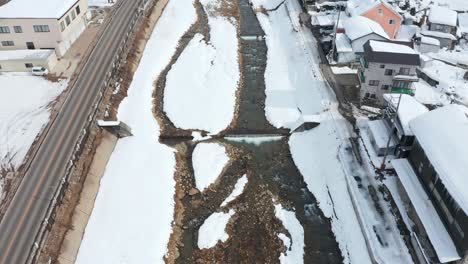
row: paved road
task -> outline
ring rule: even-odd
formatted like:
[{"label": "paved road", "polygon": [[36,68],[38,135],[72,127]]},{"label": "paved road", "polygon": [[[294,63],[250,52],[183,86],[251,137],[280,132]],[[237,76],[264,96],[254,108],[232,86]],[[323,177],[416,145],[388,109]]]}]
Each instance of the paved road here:
[{"label": "paved road", "polygon": [[32,163],[30,168],[27,172],[0,225],[0,264],[20,264],[26,262],[36,236],[46,215],[47,208],[54,195],[54,191],[63,177],[74,147],[86,123],[88,116],[92,110],[94,101],[99,95],[99,89],[104,81],[105,77],[111,66],[112,60],[119,47],[120,42],[124,37],[141,0],[120,0],[116,6],[116,12],[90,56],[77,81],[70,93]]}]

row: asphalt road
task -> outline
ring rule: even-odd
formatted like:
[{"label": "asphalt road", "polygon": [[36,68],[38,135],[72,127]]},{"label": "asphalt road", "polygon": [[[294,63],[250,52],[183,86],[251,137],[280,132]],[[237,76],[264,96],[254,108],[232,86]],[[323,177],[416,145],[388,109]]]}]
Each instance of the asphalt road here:
[{"label": "asphalt road", "polygon": [[119,45],[123,39],[141,1],[131,0],[121,0],[115,6],[116,10],[109,24],[100,38],[80,74],[75,85],[67,98],[38,151],[18,189],[0,225],[0,264],[18,264],[25,263],[34,244],[34,240],[46,215],[48,206],[60,181],[64,176],[66,167],[71,157],[74,148],[92,110],[107,73],[110,69],[113,57],[118,51]]}]

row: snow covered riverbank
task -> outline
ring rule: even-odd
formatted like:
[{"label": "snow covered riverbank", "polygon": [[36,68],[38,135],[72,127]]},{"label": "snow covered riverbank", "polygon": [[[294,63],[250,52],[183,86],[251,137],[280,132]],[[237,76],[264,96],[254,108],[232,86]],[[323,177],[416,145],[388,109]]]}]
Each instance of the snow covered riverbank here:
[{"label": "snow covered riverbank", "polygon": [[95,204],[95,207],[88,223],[76,263],[163,263],[163,256],[165,255],[170,234],[174,208],[173,200],[175,184],[174,177],[175,157],[173,149],[158,143],[159,127],[152,113],[152,95],[154,88],[153,84],[158,75],[169,62],[177,46],[179,39],[196,19],[195,8],[183,0],[172,0],[167,6],[148,42],[141,61],[129,90],[128,97],[123,101],[119,110],[119,119],[131,126],[134,136],[119,141],[107,166]]}]

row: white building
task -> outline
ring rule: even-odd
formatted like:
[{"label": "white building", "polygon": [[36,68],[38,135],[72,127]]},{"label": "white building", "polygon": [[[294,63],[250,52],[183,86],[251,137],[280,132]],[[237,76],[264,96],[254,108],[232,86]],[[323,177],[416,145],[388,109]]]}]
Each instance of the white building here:
[{"label": "white building", "polygon": [[52,50],[11,50],[7,51],[0,51],[0,72],[20,72],[31,71],[31,68],[36,67],[43,67],[49,70],[53,69],[57,62],[57,58],[55,52]]},{"label": "white building", "polygon": [[389,38],[385,31],[379,24],[365,17],[360,16],[356,16],[346,20],[343,22],[345,33],[349,40],[353,50],[356,55],[362,55],[364,51],[363,47],[366,42],[370,40],[388,40]]},{"label": "white building", "polygon": [[48,49],[55,49],[58,57],[63,56],[68,49],[86,28],[86,16],[88,5],[87,0],[13,0],[0,7],[0,50]]}]

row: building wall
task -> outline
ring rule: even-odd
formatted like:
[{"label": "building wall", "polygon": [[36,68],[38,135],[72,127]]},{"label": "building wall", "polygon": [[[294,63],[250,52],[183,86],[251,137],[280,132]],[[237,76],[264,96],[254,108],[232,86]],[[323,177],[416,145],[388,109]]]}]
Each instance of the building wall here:
[{"label": "building wall", "polygon": [[[86,26],[85,19],[85,15],[87,11],[87,0],[80,0],[59,19],[52,18],[48,19],[27,18],[7,19],[0,19],[0,26],[8,26],[10,30],[10,33],[4,33],[0,34],[0,41],[14,41],[14,46],[4,46],[0,44],[0,50],[5,50],[28,49],[26,42],[33,42],[35,49],[55,49],[61,46],[57,53],[61,57],[75,39],[79,36]],[[34,32],[33,25],[48,25],[50,32]],[[15,33],[14,26],[21,26],[23,33]],[[66,21],[67,15],[70,20],[70,24],[66,27]],[[80,14],[76,14],[76,7],[80,6]],[[64,23],[65,27],[62,32],[61,25],[62,21]],[[75,19],[72,19],[72,13],[75,12]],[[67,42],[67,45],[62,44]]]},{"label": "building wall", "polygon": [[431,23],[429,20],[428,25],[429,23],[429,30],[434,31],[442,32],[447,33],[451,33],[449,34],[455,35],[456,33],[457,28],[452,26],[435,23]]},{"label": "building wall", "polygon": [[54,68],[58,61],[56,55],[53,51],[50,56],[46,59],[42,60],[34,60],[28,59],[20,60],[16,60],[0,61],[0,72],[30,72],[32,69],[25,66],[26,63],[30,63],[35,67],[44,67],[48,69],[50,71]]},{"label": "building wall", "polygon": [[464,211],[458,207],[444,186],[427,156],[417,140],[416,140],[408,158],[418,177],[431,200],[438,213],[445,225],[460,254],[464,257],[468,250],[468,218]]},{"label": "building wall", "polygon": [[437,53],[440,49],[440,47],[436,45],[429,44],[423,43],[421,43],[419,47],[419,51],[422,53],[427,53],[432,52]]},{"label": "building wall", "polygon": [[[360,93],[362,102],[365,99],[378,105],[384,105],[383,94],[390,93],[393,86],[393,77],[398,74],[401,68],[409,68],[410,70],[409,75],[416,75],[416,66],[412,65],[395,64],[383,63],[379,63],[369,62],[367,66],[360,64],[359,74],[364,76],[364,81],[360,75],[361,86]],[[380,81],[379,82],[378,86],[373,86],[368,83],[372,80]],[[385,70],[393,70],[392,75],[385,75]],[[411,88],[413,84],[409,83],[409,88]],[[369,94],[370,99],[365,95]],[[375,95],[375,98],[372,98],[372,95]],[[382,64],[384,68],[380,68]],[[388,86],[388,89],[384,89],[387,88],[384,85]]]},{"label": "building wall", "polygon": [[[383,4],[381,4],[361,15],[366,17],[380,24],[390,38],[394,39],[401,25],[402,21],[401,17],[396,14]],[[394,24],[390,24],[388,21],[392,19],[396,22]]]}]

